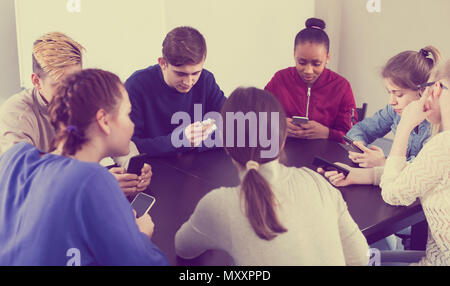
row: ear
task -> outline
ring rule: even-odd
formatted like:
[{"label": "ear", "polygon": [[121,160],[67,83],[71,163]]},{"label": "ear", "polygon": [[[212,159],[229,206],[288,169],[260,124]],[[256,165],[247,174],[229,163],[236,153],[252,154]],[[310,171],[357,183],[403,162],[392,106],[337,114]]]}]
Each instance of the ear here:
[{"label": "ear", "polygon": [[31,78],[32,83],[35,88],[39,91],[42,89],[42,82],[38,74],[36,73],[32,73]]},{"label": "ear", "polygon": [[331,54],[330,56],[330,52],[328,52],[327,59],[326,60],[326,64],[329,64]]},{"label": "ear", "polygon": [[161,57],[159,58],[158,59],[158,63],[162,70],[165,70],[166,69],[168,64],[166,60],[162,57]]},{"label": "ear", "polygon": [[110,119],[108,115],[105,110],[101,109],[97,111],[96,116],[96,120],[99,128],[101,132],[108,136],[111,132]]}]

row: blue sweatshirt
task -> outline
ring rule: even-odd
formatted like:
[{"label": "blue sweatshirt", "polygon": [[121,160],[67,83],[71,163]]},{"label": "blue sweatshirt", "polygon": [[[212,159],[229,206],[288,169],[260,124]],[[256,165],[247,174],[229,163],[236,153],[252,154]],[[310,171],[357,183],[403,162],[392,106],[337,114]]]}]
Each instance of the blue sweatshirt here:
[{"label": "blue sweatshirt", "polygon": [[83,162],[62,156],[46,154],[41,157],[39,150],[27,143],[22,142],[13,146],[0,157],[0,265],[49,265],[54,266],[77,265],[85,266],[92,265],[168,265],[166,257],[151,241],[148,236],[138,230],[131,207],[114,176],[99,164]]},{"label": "blue sweatshirt", "polygon": [[[211,112],[216,112],[220,113],[222,106],[226,99],[223,93],[218,86],[212,73],[204,69],[196,83],[188,93],[181,93],[165,83],[161,69],[159,65],[154,65],[142,70],[137,71],[130,76],[125,85],[129,95],[132,106],[132,111],[130,116],[135,125],[134,135],[132,139],[136,145],[140,153],[147,153],[154,156],[161,155],[167,155],[193,149],[189,147],[175,147],[172,141],[172,132],[177,133],[176,137],[181,137],[183,134],[184,127],[196,121],[202,121],[206,113]],[[176,123],[172,124],[172,117],[176,112],[185,112],[190,118],[190,122],[181,122],[177,120]],[[200,116],[194,116],[194,107],[197,103],[200,112]]]},{"label": "blue sweatshirt", "polygon": [[[386,105],[385,107],[377,112],[371,117],[367,118],[353,126],[351,130],[347,134],[347,136],[356,141],[363,141],[366,145],[371,143],[378,138],[382,138],[391,131],[395,134],[396,130],[401,118],[390,105]],[[425,120],[418,127],[418,131],[417,133],[413,130],[409,137],[406,157],[409,162],[414,159],[422,148],[424,144],[428,141],[431,135],[431,126],[429,122]]]}]

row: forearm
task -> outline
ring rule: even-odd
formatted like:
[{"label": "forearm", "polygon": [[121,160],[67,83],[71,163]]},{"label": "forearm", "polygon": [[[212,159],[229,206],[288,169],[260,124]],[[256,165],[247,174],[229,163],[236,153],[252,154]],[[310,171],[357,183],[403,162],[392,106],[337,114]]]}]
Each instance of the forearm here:
[{"label": "forearm", "polygon": [[410,134],[412,130],[407,126],[406,126],[401,123],[400,123],[397,129],[397,131],[391,149],[389,156],[402,156],[400,157],[406,156],[407,149],[408,145],[408,141]]}]

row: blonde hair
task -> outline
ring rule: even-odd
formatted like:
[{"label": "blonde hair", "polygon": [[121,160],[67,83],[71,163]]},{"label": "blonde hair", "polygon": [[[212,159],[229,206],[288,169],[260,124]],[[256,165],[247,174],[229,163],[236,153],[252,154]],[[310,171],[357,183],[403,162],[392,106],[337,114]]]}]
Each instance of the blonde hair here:
[{"label": "blonde hair", "polygon": [[[435,68],[432,73],[431,80],[436,81],[443,80],[444,79],[450,82],[450,60],[447,60],[441,64],[435,67]],[[440,129],[440,124],[432,124],[431,129],[431,136],[437,135],[439,133]]]},{"label": "blonde hair", "polygon": [[391,58],[383,68],[381,74],[383,78],[390,79],[393,83],[399,87],[407,89],[416,90],[418,85],[427,82],[433,69],[440,60],[442,56],[438,49],[432,46],[427,46],[418,51],[404,51]]},{"label": "blonde hair", "polygon": [[64,72],[64,69],[70,66],[82,64],[82,53],[85,48],[69,37],[62,33],[58,32],[53,32],[44,35],[35,41],[33,45],[32,59],[33,61],[33,72],[38,74],[41,78],[47,75],[53,76],[57,81],[61,77]]}]

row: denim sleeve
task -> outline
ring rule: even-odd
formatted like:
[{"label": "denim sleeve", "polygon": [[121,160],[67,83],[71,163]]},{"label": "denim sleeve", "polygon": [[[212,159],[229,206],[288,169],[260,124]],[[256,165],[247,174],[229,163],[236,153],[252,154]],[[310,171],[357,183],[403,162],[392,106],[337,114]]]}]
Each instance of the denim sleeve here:
[{"label": "denim sleeve", "polygon": [[392,128],[396,114],[390,105],[386,105],[385,107],[377,112],[371,117],[367,118],[353,126],[351,130],[346,135],[356,141],[362,141],[366,144],[370,144],[377,139],[383,137],[392,130]]}]

